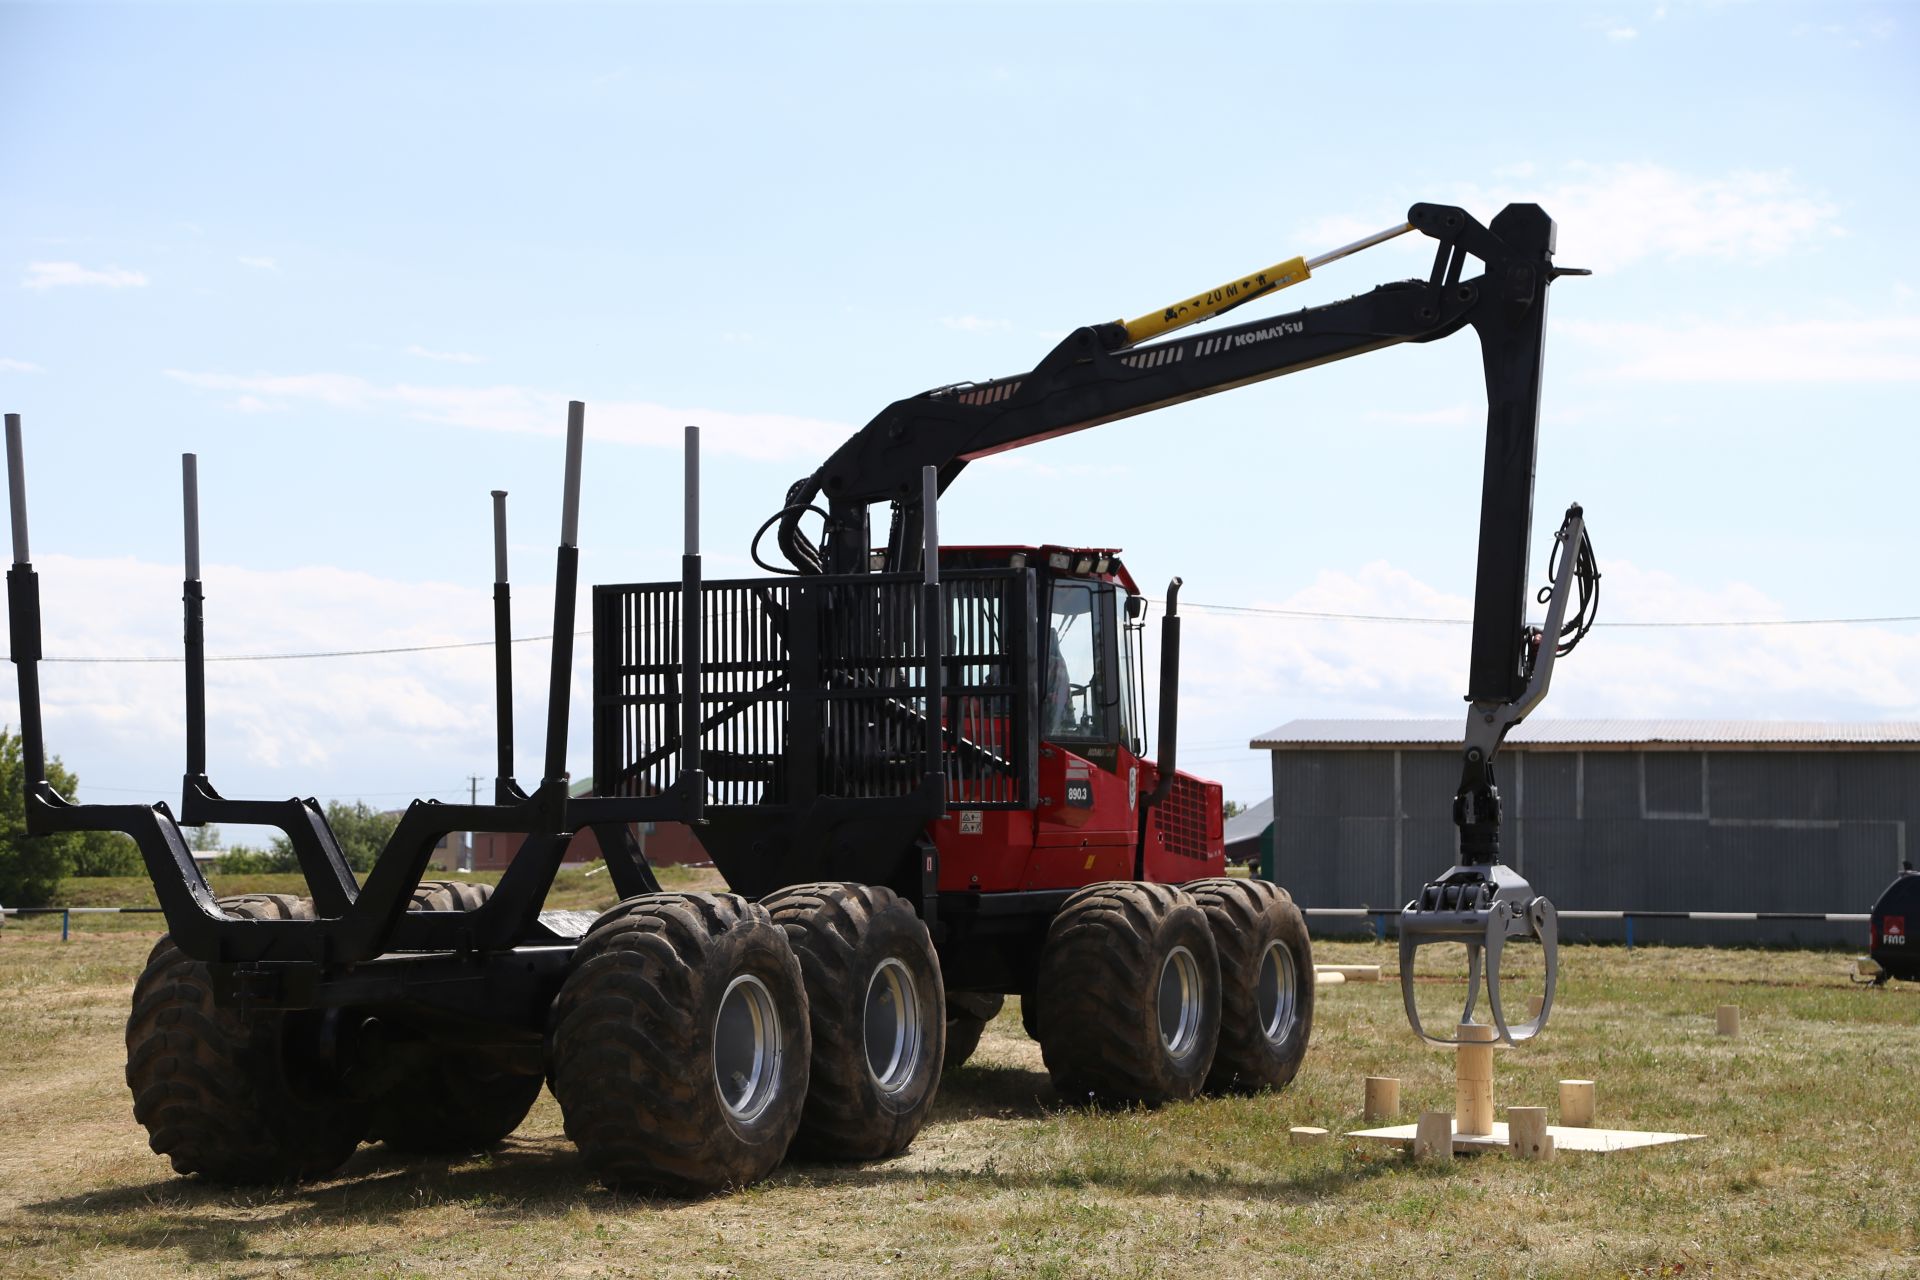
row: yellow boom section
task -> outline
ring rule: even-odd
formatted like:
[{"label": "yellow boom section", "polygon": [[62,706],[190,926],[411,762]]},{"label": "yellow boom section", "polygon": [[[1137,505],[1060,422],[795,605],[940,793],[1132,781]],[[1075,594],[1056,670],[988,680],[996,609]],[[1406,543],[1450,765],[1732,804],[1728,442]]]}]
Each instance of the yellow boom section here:
[{"label": "yellow boom section", "polygon": [[1263,295],[1283,289],[1310,278],[1313,269],[1413,230],[1412,223],[1403,223],[1311,259],[1297,256],[1122,324],[1132,345],[1211,317]]}]

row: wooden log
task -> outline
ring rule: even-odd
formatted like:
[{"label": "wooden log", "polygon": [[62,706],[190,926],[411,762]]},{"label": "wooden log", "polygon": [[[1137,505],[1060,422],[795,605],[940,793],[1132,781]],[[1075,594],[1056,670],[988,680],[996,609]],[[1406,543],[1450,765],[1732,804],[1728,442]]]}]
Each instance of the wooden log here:
[{"label": "wooden log", "polygon": [[1544,996],[1537,994],[1529,997],[1528,1010],[1528,1019],[1531,1020],[1539,1016],[1544,1006]]},{"label": "wooden log", "polygon": [[1494,1115],[1493,1090],[1493,1046],[1494,1030],[1490,1025],[1461,1023],[1457,1028],[1457,1037],[1463,1042],[1456,1047],[1456,1083],[1455,1116],[1457,1131],[1463,1134],[1482,1135],[1491,1134]]},{"label": "wooden log", "polygon": [[1508,1145],[1510,1154],[1520,1159],[1537,1160],[1552,1160],[1554,1152],[1554,1139],[1548,1131],[1546,1109],[1542,1107],[1509,1107],[1507,1111]]},{"label": "wooden log", "polygon": [[1336,973],[1349,982],[1380,982],[1382,977],[1382,967],[1378,965],[1351,965],[1315,964],[1316,974]]},{"label": "wooden log", "polygon": [[1364,1118],[1370,1122],[1392,1120],[1398,1116],[1400,1109],[1400,1079],[1388,1077],[1366,1077],[1364,1089]]},{"label": "wooden log", "polygon": [[1716,1007],[1716,1031],[1719,1036],[1738,1037],[1740,1033],[1740,1011],[1737,1005],[1726,1004]]},{"label": "wooden log", "polygon": [[1339,973],[1322,972],[1317,970],[1315,974],[1315,985],[1342,985],[1346,980],[1345,976]]},{"label": "wooden log", "polygon": [[1453,1157],[1452,1125],[1454,1117],[1443,1111],[1429,1111],[1420,1114],[1415,1131],[1412,1152],[1416,1160],[1450,1161]]},{"label": "wooden log", "polygon": [[1592,1080],[1570,1080],[1559,1081],[1559,1122],[1562,1127],[1593,1127],[1595,1112],[1595,1086]]},{"label": "wooden log", "polygon": [[1319,1144],[1327,1139],[1329,1132],[1326,1128],[1307,1126],[1297,1126],[1290,1129],[1290,1143],[1295,1146]]}]

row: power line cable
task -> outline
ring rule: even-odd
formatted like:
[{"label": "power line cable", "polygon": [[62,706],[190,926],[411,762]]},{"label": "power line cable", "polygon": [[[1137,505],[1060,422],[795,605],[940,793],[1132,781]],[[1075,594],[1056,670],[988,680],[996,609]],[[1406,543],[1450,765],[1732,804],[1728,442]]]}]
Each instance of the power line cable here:
[{"label": "power line cable", "polygon": [[[1858,625],[1884,625],[1920,622],[1920,615],[1871,616],[1789,619],[1597,621],[1596,628],[1625,629],[1723,629]],[[1182,609],[1192,612],[1232,614],[1294,619],[1428,625],[1469,626],[1473,620],[1462,618],[1287,609],[1272,607],[1186,602]],[[204,660],[209,663],[278,661],[386,656],[492,647],[492,640],[406,646],[251,654],[207,655]],[[39,659],[46,664],[172,664],[185,662],[184,655],[150,656],[46,656]],[[512,638],[512,645],[551,642],[551,633]],[[577,638],[591,635],[590,628],[572,633]]]}]

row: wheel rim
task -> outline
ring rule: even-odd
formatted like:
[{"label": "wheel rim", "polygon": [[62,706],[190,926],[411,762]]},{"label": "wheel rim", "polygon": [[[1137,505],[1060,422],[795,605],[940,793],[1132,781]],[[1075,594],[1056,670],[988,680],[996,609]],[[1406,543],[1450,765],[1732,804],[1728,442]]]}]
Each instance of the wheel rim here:
[{"label": "wheel rim", "polygon": [[1184,1057],[1198,1040],[1202,1006],[1200,968],[1196,959],[1185,946],[1174,947],[1163,963],[1159,978],[1157,999],[1159,1031],[1165,1050],[1175,1058]]},{"label": "wheel rim", "polygon": [[780,1025],[775,1003],[766,985],[753,974],[736,975],[725,991],[715,1020],[713,1065],[716,1087],[725,1110],[736,1121],[749,1124],[765,1110],[778,1091]]},{"label": "wheel rim", "polygon": [[875,969],[867,990],[863,1015],[864,1044],[868,1070],[876,1086],[886,1094],[902,1090],[914,1079],[922,1036],[922,1019],[918,995],[908,969],[899,959],[889,957]]},{"label": "wheel rim", "polygon": [[1277,940],[1269,944],[1262,956],[1256,991],[1256,1008],[1263,1034],[1270,1043],[1278,1044],[1285,1041],[1292,1032],[1296,1015],[1296,972],[1291,951]]}]

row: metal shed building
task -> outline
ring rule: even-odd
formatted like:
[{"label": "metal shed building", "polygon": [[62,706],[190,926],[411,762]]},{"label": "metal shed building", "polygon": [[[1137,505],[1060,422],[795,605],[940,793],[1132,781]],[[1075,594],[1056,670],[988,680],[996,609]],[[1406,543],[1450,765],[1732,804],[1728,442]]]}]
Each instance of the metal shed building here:
[{"label": "metal shed building", "polygon": [[[1549,720],[1524,723],[1509,737],[1498,762],[1504,812],[1503,857],[1562,909],[1757,912],[1865,912],[1914,851],[1909,834],[1920,838],[1920,722],[1848,723],[1693,720]],[[1461,724],[1458,720],[1295,720],[1256,738],[1251,746],[1272,752],[1274,876],[1305,906],[1396,908],[1457,856],[1451,805],[1460,770]],[[1864,943],[1864,927],[1833,923],[1741,923],[1656,922],[1635,929],[1647,941]],[[1564,922],[1563,937],[1616,938],[1623,928],[1612,922]]]}]

